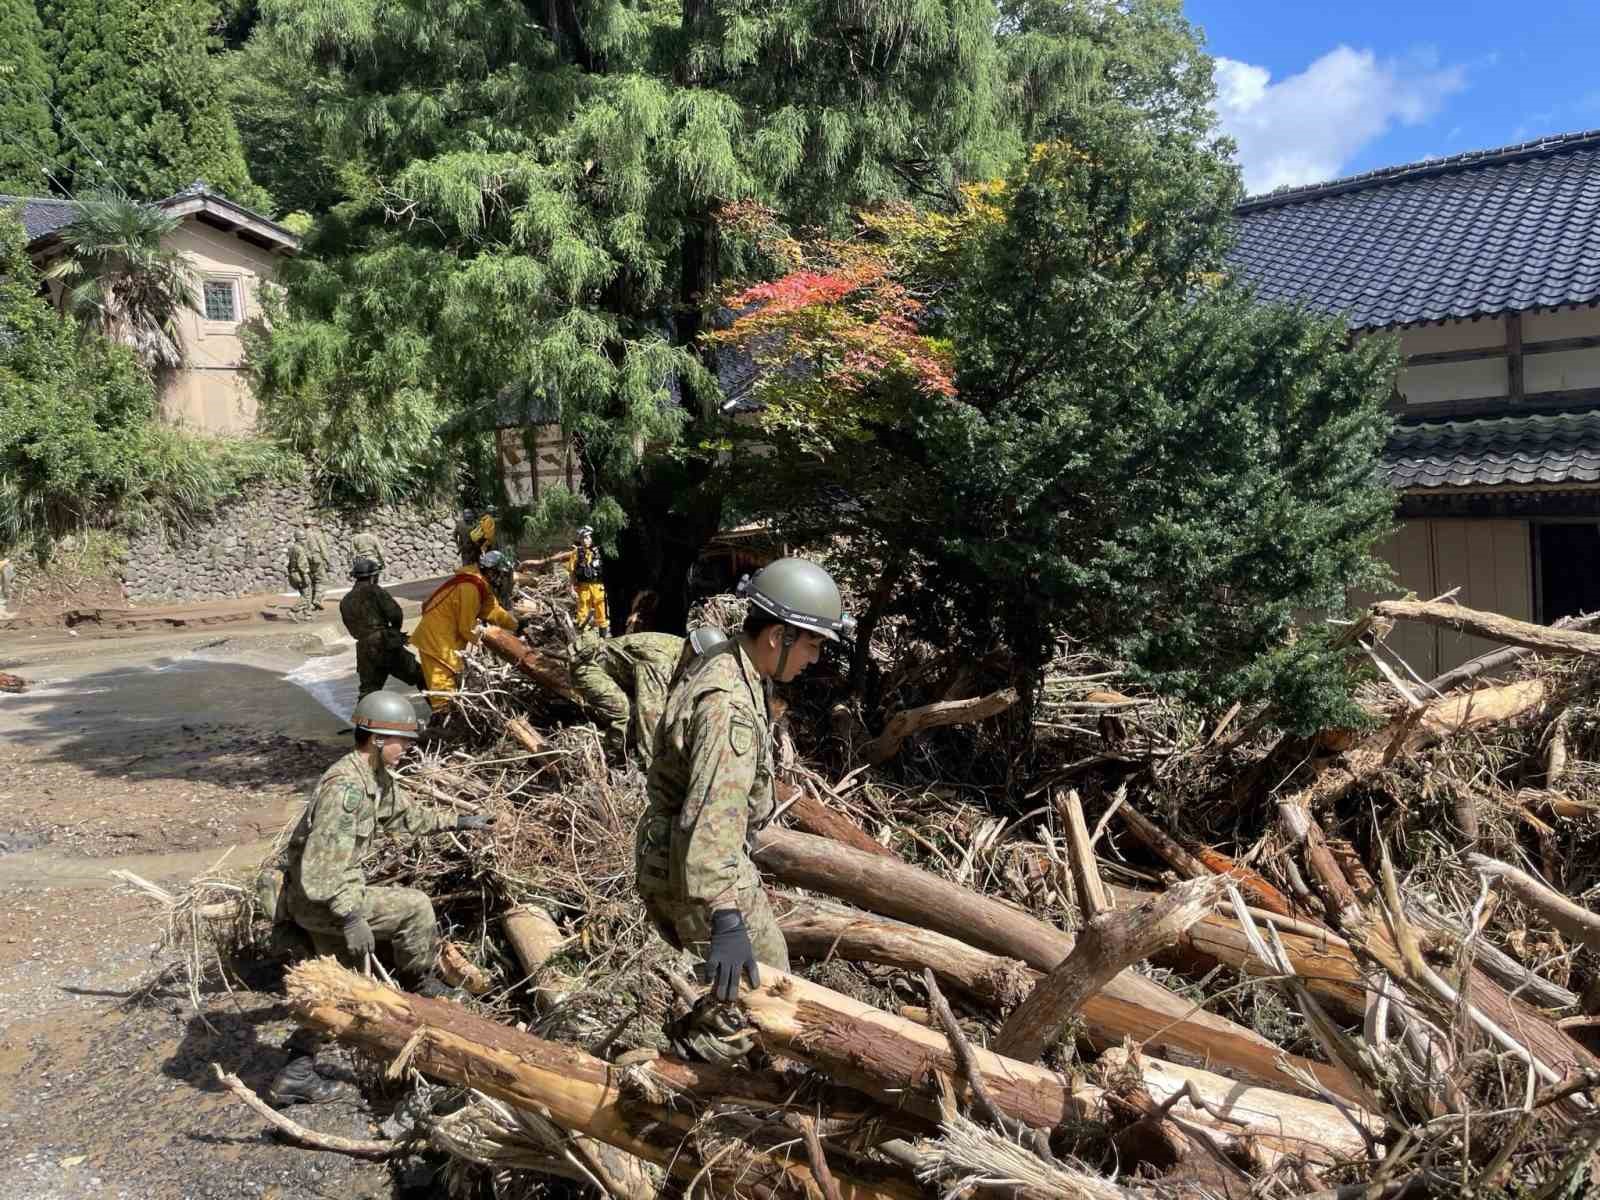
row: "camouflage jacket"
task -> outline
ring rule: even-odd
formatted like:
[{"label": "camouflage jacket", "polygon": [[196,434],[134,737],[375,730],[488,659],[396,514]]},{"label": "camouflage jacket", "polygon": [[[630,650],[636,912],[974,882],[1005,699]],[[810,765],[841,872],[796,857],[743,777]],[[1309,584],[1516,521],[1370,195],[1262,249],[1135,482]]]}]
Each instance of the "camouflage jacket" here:
[{"label": "camouflage jacket", "polygon": [[330,563],[328,546],[325,536],[319,531],[312,531],[305,536],[304,542],[305,550],[311,565],[326,572]]},{"label": "camouflage jacket", "polygon": [[359,867],[378,831],[419,835],[453,827],[455,815],[412,803],[382,766],[375,770],[369,765],[365,751],[353,750],[334,763],[321,778],[313,796],[292,835],[285,858],[290,884],[299,888],[307,900],[326,906],[337,919],[361,910],[367,886]]},{"label": "camouflage jacket", "polygon": [[355,583],[340,601],[339,612],[347,631],[359,642],[373,635],[389,630],[399,630],[404,618],[400,606],[383,588],[369,580],[362,580]]},{"label": "camouflage jacket", "polygon": [[369,532],[364,532],[353,536],[351,543],[351,552],[352,562],[355,558],[366,557],[375,561],[381,570],[385,565],[381,541],[375,535]]},{"label": "camouflage jacket", "polygon": [[309,569],[309,558],[305,546],[300,542],[293,542],[289,548],[287,563],[287,570],[291,579],[297,576],[305,576]]},{"label": "camouflage jacket", "polygon": [[648,806],[643,818],[647,829],[664,827],[670,820],[669,876],[675,897],[714,908],[734,907],[737,889],[755,878],[748,852],[749,842],[774,812],[771,739],[763,680],[736,638],[714,653],[690,660],[673,684],[657,731],[648,783]]}]

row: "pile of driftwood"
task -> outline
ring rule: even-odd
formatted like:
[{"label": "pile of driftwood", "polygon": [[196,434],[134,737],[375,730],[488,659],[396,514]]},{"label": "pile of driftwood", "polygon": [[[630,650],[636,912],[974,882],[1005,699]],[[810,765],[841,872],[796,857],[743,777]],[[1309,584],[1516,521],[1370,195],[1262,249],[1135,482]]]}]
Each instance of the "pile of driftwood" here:
[{"label": "pile of driftwood", "polygon": [[[569,685],[560,640],[491,635],[470,660],[456,716],[466,740],[430,750],[410,772],[411,786],[438,802],[497,814],[494,831],[384,849],[369,877],[427,889],[451,929],[443,967],[475,995],[465,1004],[418,998],[322,959],[292,967],[286,982],[295,1017],[378,1060],[391,1086],[411,1091],[412,1131],[401,1140],[329,1147],[378,1156],[440,1151],[494,1196],[521,1197],[565,1178],[626,1200],[673,1192],[835,1199],[1004,1192],[1043,1197],[1581,1195],[1600,1166],[1600,1065],[1589,1036],[1600,1023],[1600,920],[1583,901],[1600,876],[1591,848],[1600,823],[1600,723],[1589,670],[1600,640],[1580,626],[1541,628],[1440,602],[1383,602],[1344,634],[1347,647],[1372,662],[1371,728],[1296,739],[1270,735],[1270,714],[1198,714],[1116,689],[1114,675],[1063,652],[1036,713],[1045,750],[1031,790],[928,776],[943,750],[904,753],[934,737],[974,737],[1016,698],[972,675],[862,733],[853,714],[822,709],[815,743],[800,729],[780,733],[780,822],[761,834],[754,853],[772,891],[795,966],[741,995],[749,1065],[712,1066],[675,1057],[664,1031],[699,999],[691,963],[656,938],[633,896],[631,841],[644,796],[638,770],[606,761]],[[1507,648],[1434,680],[1420,680],[1382,642],[1394,620],[1425,620],[1492,639]]]}]

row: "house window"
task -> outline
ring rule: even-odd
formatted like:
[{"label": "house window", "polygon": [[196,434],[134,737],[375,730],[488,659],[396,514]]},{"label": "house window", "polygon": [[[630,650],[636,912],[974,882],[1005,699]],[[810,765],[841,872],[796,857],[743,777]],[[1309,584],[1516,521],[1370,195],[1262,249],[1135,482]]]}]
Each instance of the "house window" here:
[{"label": "house window", "polygon": [[203,285],[203,304],[205,317],[208,321],[223,322],[237,322],[239,318],[236,287],[232,280],[204,280]]},{"label": "house window", "polygon": [[1539,621],[1549,624],[1562,617],[1600,610],[1600,527],[1593,521],[1571,522],[1552,521],[1533,524],[1539,593]]}]

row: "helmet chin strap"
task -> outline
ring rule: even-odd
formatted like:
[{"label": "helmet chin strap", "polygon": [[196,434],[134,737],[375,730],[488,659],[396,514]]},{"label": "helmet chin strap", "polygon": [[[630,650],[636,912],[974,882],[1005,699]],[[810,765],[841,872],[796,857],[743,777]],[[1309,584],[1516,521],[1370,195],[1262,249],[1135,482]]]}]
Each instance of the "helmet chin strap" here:
[{"label": "helmet chin strap", "polygon": [[790,651],[797,641],[799,635],[798,631],[792,626],[785,624],[782,627],[781,650],[774,674],[774,680],[782,680],[784,671]]}]

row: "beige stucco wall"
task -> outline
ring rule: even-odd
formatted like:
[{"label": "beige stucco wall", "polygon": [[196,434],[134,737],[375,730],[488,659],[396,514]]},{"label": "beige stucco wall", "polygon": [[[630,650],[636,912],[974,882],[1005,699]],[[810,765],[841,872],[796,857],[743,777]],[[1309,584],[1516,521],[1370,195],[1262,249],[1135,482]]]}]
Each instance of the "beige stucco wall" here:
[{"label": "beige stucco wall", "polygon": [[202,312],[185,312],[180,318],[180,329],[188,365],[176,374],[163,394],[161,408],[163,417],[174,424],[214,433],[241,433],[253,429],[257,408],[241,373],[244,350],[238,333],[241,322],[261,316],[259,291],[262,281],[272,278],[277,262],[273,255],[233,235],[214,230],[192,219],[184,221],[168,243],[188,258],[194,270],[197,299],[202,299],[205,280],[229,281],[235,288],[240,322],[208,322]]}]

